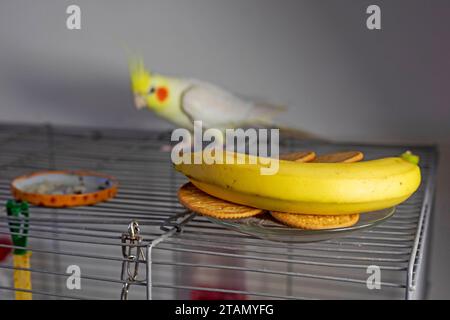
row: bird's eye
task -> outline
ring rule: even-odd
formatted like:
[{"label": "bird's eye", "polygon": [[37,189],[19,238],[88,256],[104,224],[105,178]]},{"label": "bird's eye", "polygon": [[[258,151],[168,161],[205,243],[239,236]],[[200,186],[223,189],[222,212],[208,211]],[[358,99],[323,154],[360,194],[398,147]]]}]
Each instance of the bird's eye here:
[{"label": "bird's eye", "polygon": [[155,87],[151,86],[153,87],[150,87],[149,93],[152,94],[155,92]]}]

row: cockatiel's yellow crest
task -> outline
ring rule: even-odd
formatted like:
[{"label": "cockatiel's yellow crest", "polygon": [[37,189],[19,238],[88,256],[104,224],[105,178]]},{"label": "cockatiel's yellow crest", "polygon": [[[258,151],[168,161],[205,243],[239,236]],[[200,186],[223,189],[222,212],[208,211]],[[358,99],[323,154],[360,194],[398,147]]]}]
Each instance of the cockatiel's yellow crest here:
[{"label": "cockatiel's yellow crest", "polygon": [[138,94],[145,95],[148,91],[150,87],[151,83],[151,76],[149,72],[145,68],[142,60],[140,59],[138,60],[134,60],[130,62],[130,72],[132,89],[133,93]]}]

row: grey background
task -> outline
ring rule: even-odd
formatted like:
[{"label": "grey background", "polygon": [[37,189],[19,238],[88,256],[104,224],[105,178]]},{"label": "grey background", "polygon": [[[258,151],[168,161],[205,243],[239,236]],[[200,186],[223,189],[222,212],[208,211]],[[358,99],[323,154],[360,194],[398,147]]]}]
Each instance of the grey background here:
[{"label": "grey background", "polygon": [[[0,121],[136,128],[170,128],[169,124],[156,118],[149,111],[140,113],[133,108],[128,79],[127,57],[130,52],[141,53],[149,66],[160,72],[192,77],[210,81],[239,93],[287,105],[290,109],[284,119],[292,125],[330,138],[366,142],[411,143],[438,143],[441,153],[436,210],[432,228],[432,245],[430,272],[430,298],[450,298],[450,249],[450,212],[448,196],[450,192],[450,44],[450,1],[357,1],[225,0],[79,1],[40,1],[10,0],[0,2]],[[369,31],[365,26],[365,10],[369,4],[379,4],[382,11],[382,31]],[[82,10],[82,30],[70,31],[65,28],[66,8],[70,4],[79,4]]]}]

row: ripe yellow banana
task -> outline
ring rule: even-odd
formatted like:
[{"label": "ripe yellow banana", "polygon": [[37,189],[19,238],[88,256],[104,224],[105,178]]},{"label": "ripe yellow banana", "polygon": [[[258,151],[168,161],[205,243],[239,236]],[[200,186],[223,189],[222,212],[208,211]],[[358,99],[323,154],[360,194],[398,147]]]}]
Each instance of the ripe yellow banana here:
[{"label": "ripe yellow banana", "polygon": [[[258,208],[269,210],[293,213],[314,214],[342,214],[359,213],[382,209],[394,206],[406,200],[416,191],[420,184],[421,176],[419,167],[415,164],[398,157],[393,157],[355,163],[303,163],[279,160],[279,171],[273,175],[261,175],[260,168],[266,166],[252,156],[245,155],[245,164],[238,164],[232,161],[227,161],[223,164],[208,164],[204,161],[200,164],[191,164],[181,163],[175,165],[176,169],[186,175],[195,186],[209,194],[228,201]],[[235,159],[237,154],[227,152],[224,157]]]}]

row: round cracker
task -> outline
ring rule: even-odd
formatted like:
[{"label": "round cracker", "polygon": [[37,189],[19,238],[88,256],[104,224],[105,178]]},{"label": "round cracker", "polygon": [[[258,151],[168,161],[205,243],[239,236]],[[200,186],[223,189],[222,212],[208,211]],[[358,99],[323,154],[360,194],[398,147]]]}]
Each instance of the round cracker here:
[{"label": "round cracker", "polygon": [[349,227],[354,225],[358,222],[359,218],[359,214],[341,215],[314,215],[294,214],[279,212],[271,212],[271,215],[277,220],[287,225],[292,227],[310,230],[315,230],[330,229],[344,227]]},{"label": "round cracker", "polygon": [[316,153],[312,151],[300,151],[302,152],[297,152],[281,154],[279,157],[280,160],[292,161],[297,162],[309,162],[313,161],[316,157]]},{"label": "round cracker", "polygon": [[220,219],[236,219],[245,218],[257,215],[263,212],[264,210],[246,206],[233,203],[214,197],[200,190],[191,183],[190,182],[183,185],[178,191],[178,199],[182,205],[191,210],[200,214]]},{"label": "round cracker", "polygon": [[348,151],[344,152],[339,152],[321,155],[317,156],[312,162],[319,163],[337,163],[341,162],[345,163],[349,163],[361,161],[364,157],[362,152],[356,151]]}]

